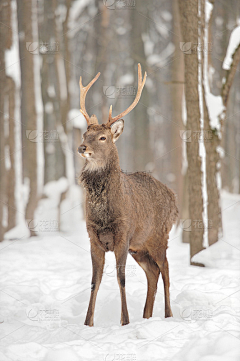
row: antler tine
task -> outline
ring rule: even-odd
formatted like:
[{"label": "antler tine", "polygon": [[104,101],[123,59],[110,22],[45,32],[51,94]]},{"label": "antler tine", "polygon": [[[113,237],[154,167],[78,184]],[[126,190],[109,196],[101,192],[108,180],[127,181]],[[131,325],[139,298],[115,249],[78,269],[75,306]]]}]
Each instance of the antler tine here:
[{"label": "antler tine", "polygon": [[138,63],[138,90],[135,99],[131,105],[124,111],[118,115],[114,117],[112,117],[112,105],[110,106],[109,113],[109,117],[107,123],[108,125],[112,125],[112,124],[126,115],[132,110],[133,110],[138,103],[140,99],[142,91],[146,81],[147,73],[145,72],[143,80],[142,77],[142,71],[140,63]]},{"label": "antler tine", "polygon": [[80,76],[79,84],[80,88],[80,111],[84,116],[86,120],[88,125],[95,123],[95,124],[98,123],[96,116],[94,115],[90,117],[87,112],[85,106],[85,99],[88,91],[91,87],[96,81],[99,77],[100,75],[100,71],[90,82],[87,86],[84,87],[82,83],[82,77]]}]

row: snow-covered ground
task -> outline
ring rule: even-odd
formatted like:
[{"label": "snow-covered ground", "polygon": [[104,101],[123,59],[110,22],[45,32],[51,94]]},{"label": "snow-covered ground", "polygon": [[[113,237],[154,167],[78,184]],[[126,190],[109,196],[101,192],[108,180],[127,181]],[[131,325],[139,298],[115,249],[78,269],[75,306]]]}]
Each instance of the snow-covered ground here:
[{"label": "snow-covered ground", "polygon": [[90,294],[91,270],[90,247],[84,221],[81,221],[81,199],[77,188],[73,188],[70,200],[64,201],[60,211],[64,231],[59,232],[57,228],[57,207],[56,184],[52,183],[44,189],[50,198],[46,198],[41,201],[37,214],[39,221],[34,226],[39,233],[39,237],[25,238],[29,231],[20,227],[7,235],[10,239],[0,243],[1,285],[0,338],[1,342],[0,361],[31,361],[35,360],[56,361],[98,360],[109,361],[115,360],[146,361],[154,360],[195,361],[240,361],[240,281],[240,196],[222,193],[222,202],[224,229],[224,239],[217,245],[198,254],[198,260],[205,261],[208,266],[204,268],[189,266],[189,245],[180,243],[180,230],[172,230],[170,237],[168,255],[170,267],[171,293],[171,301],[174,318],[164,319],[163,285],[160,278],[153,316],[149,321],[142,318],[146,294],[146,275],[129,255],[126,271],[126,287],[130,324],[124,327],[120,327],[120,296],[116,277],[114,256],[111,252],[107,254],[103,278],[97,299],[95,315],[95,326],[91,328],[83,325]]}]

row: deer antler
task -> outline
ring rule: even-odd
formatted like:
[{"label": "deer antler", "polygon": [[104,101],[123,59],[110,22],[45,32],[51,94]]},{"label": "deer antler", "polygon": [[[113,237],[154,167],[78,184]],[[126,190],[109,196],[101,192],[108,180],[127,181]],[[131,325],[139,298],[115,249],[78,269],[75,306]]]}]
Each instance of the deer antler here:
[{"label": "deer antler", "polygon": [[118,115],[114,117],[112,117],[112,105],[110,106],[109,113],[109,117],[107,123],[109,125],[111,125],[118,120],[122,118],[126,115],[132,110],[133,110],[138,103],[140,99],[142,91],[146,81],[147,73],[145,72],[143,80],[142,77],[142,71],[140,63],[138,63],[138,90],[135,99],[131,105],[124,111]]},{"label": "deer antler", "polygon": [[80,111],[84,116],[86,120],[88,125],[93,124],[98,124],[98,121],[96,116],[94,115],[93,114],[90,118],[86,110],[85,105],[85,99],[88,91],[91,87],[96,81],[99,77],[100,75],[100,71],[88,85],[84,87],[82,84],[82,77],[80,76],[79,84],[80,88]]}]

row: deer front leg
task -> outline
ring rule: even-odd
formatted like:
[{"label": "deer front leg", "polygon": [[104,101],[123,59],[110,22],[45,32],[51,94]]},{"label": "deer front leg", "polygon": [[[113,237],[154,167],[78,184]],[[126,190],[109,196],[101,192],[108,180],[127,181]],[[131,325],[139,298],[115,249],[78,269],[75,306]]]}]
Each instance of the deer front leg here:
[{"label": "deer front leg", "polygon": [[94,313],[97,294],[101,282],[103,271],[105,260],[105,252],[102,250],[97,246],[93,244],[91,244],[91,248],[92,268],[92,274],[91,293],[90,300],[86,317],[84,325],[93,326]]},{"label": "deer front leg", "polygon": [[127,245],[119,244],[114,250],[116,260],[117,276],[119,286],[120,290],[121,300],[121,325],[127,325],[129,322],[129,317],[127,307],[126,297],[125,286],[125,269],[128,251],[128,248],[125,246]]}]

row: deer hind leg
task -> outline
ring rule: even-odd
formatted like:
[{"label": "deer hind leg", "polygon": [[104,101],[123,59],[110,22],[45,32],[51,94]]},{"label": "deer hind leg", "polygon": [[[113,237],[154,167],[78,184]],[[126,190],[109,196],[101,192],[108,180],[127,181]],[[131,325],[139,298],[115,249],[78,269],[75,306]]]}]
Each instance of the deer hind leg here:
[{"label": "deer hind leg", "polygon": [[154,303],[157,290],[157,285],[160,272],[159,268],[152,258],[148,254],[139,252],[141,253],[134,254],[136,253],[131,253],[132,256],[139,265],[141,266],[145,273],[147,278],[148,287],[146,301],[143,314],[143,318],[148,318],[152,317]]},{"label": "deer hind leg", "polygon": [[98,292],[102,277],[105,260],[105,252],[99,248],[92,245],[91,246],[92,270],[92,272],[91,294],[87,313],[86,317],[85,322],[84,324],[88,326],[93,326],[94,313],[97,294]]},{"label": "deer hind leg", "polygon": [[169,272],[168,261],[166,255],[166,250],[165,250],[163,255],[162,251],[161,253],[155,251],[154,253],[155,253],[153,257],[159,268],[162,275],[163,282],[164,286],[165,306],[165,318],[174,316],[173,315],[171,310],[170,301],[170,293],[169,289],[170,287]]}]

